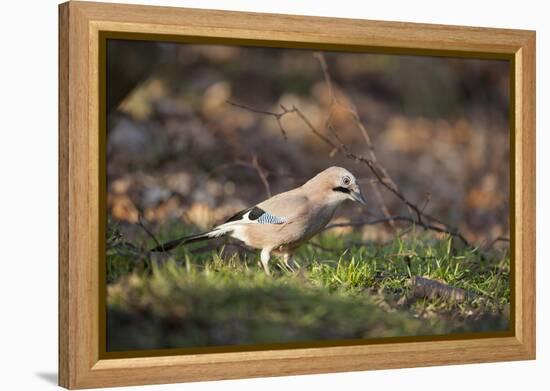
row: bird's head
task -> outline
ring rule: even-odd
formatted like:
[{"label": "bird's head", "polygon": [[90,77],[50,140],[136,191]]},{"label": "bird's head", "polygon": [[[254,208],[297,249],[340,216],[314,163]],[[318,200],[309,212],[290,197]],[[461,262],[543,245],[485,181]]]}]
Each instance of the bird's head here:
[{"label": "bird's head", "polygon": [[339,203],[348,199],[359,202],[364,205],[366,204],[366,200],[360,188],[354,175],[344,168],[333,166],[319,173],[306,184],[312,187],[312,191],[321,191],[325,193],[330,202]]}]

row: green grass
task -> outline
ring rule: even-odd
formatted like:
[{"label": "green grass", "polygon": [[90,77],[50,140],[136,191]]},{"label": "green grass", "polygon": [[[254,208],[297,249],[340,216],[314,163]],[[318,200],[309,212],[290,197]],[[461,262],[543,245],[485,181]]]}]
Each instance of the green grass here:
[{"label": "green grass", "polygon": [[[476,248],[459,247],[451,238],[436,239],[429,235],[413,235],[384,244],[364,243],[355,235],[336,236],[328,233],[315,238],[316,245],[304,245],[295,256],[301,267],[296,273],[285,270],[274,257],[270,263],[273,276],[265,276],[258,264],[258,254],[240,251],[229,245],[204,251],[205,243],[176,249],[172,254],[149,257],[110,231],[107,259],[108,305],[108,350],[115,351],[141,349],[234,345],[389,337],[504,330],[508,328],[510,291],[509,280],[509,256],[507,250],[484,252]],[[460,302],[442,298],[416,298],[412,295],[411,276],[423,276],[470,292],[468,299]],[[160,241],[187,233],[180,227],[167,225],[159,234]],[[135,235],[135,243],[142,243],[145,248],[155,243],[146,236]]]}]

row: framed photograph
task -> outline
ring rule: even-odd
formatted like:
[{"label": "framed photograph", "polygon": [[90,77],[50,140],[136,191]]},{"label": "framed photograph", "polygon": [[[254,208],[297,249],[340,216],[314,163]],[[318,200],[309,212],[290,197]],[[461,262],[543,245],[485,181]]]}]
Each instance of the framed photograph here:
[{"label": "framed photograph", "polygon": [[59,201],[59,383],[66,388],[85,388],[533,359],[535,355],[535,32],[529,31],[80,2],[60,4]]}]

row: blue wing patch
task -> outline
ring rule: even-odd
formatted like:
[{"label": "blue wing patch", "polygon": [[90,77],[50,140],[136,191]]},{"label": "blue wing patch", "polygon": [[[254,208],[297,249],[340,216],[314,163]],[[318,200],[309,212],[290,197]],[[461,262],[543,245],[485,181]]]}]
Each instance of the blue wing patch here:
[{"label": "blue wing patch", "polygon": [[256,221],[260,224],[282,224],[286,222],[286,219],[278,217],[273,215],[268,212],[264,212]]},{"label": "blue wing patch", "polygon": [[225,223],[233,222],[246,221],[254,221],[260,224],[282,224],[286,222],[286,219],[281,217],[276,216],[260,208],[255,206],[244,210],[230,217]]}]

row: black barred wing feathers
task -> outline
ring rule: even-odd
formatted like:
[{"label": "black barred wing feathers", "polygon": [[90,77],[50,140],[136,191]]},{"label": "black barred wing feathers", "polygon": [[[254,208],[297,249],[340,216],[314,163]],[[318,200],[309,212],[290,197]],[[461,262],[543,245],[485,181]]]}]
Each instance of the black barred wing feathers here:
[{"label": "black barred wing feathers", "polygon": [[223,226],[228,223],[248,223],[255,222],[259,224],[282,224],[287,221],[284,217],[276,216],[256,206],[243,210],[232,216],[224,222]]}]

